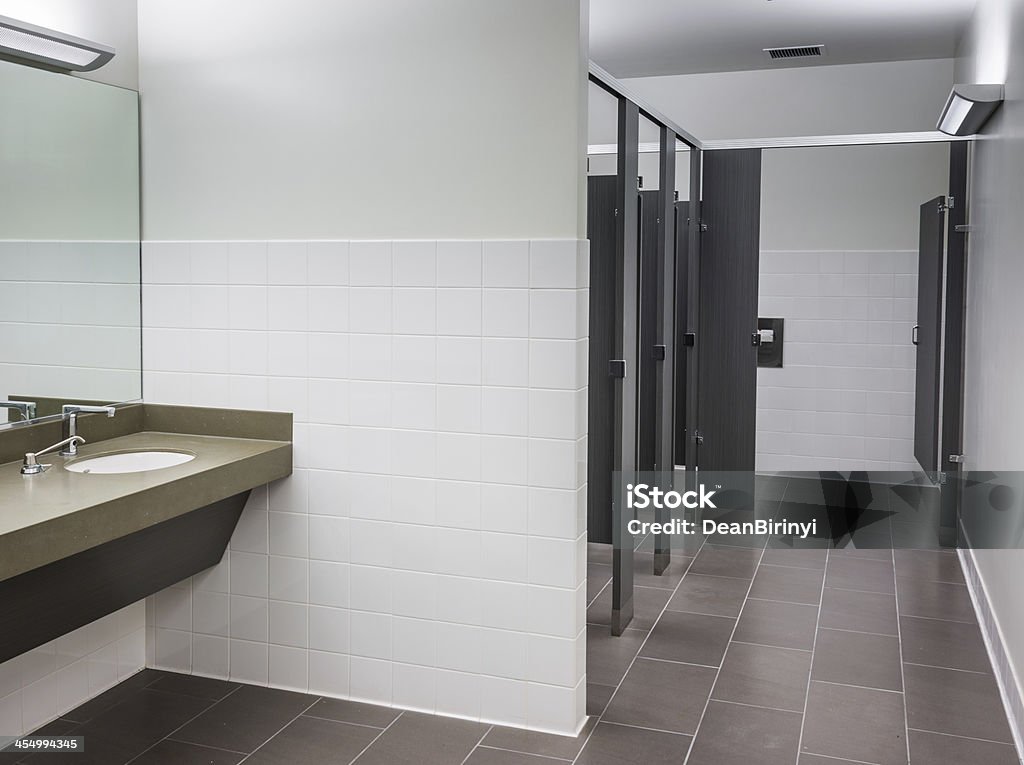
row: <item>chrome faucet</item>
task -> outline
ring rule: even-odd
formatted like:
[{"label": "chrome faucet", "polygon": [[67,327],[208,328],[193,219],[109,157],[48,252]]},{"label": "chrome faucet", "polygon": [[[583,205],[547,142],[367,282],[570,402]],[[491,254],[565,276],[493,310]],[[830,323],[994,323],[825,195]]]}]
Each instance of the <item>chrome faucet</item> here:
[{"label": "chrome faucet", "polygon": [[37,403],[32,401],[18,401],[0,400],[0,408],[4,408],[16,410],[20,413],[23,420],[27,421],[35,418]]},{"label": "chrome faucet", "polygon": [[92,406],[73,404],[66,404],[61,407],[64,418],[64,426],[63,430],[64,440],[60,445],[65,447],[59,454],[66,457],[78,456],[78,442],[84,443],[77,433],[77,417],[79,413],[105,413],[108,418],[115,417],[116,411],[114,406]]},{"label": "chrome faucet", "polygon": [[36,452],[29,452],[24,455],[23,463],[21,470],[21,475],[34,475],[42,473],[52,465],[47,464],[40,464],[37,460],[38,457],[64,447],[74,448],[76,454],[78,445],[86,442],[82,437],[76,435],[68,438],[51,446]]}]

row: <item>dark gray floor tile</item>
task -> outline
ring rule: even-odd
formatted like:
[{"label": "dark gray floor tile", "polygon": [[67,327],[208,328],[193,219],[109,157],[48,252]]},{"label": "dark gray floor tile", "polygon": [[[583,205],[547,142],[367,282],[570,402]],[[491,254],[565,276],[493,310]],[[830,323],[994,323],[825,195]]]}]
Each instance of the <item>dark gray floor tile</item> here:
[{"label": "dark gray floor tile", "polygon": [[756,499],[761,500],[782,500],[790,480],[787,476],[764,474],[757,474],[755,478],[754,486]]},{"label": "dark gray floor tile", "polygon": [[837,589],[826,587],[823,592],[820,626],[829,628],[853,630],[894,636],[898,635],[898,626],[895,594],[886,593],[876,593]]},{"label": "dark gray floor tile", "polygon": [[647,765],[678,765],[685,759],[691,740],[691,736],[646,730],[603,722],[598,724],[594,732],[576,761],[576,765],[636,765],[640,763]]},{"label": "dark gray floor tile", "polygon": [[798,765],[864,765],[855,761],[828,757],[805,754],[801,754]]},{"label": "dark gray floor tile", "polygon": [[762,564],[776,565],[819,570],[824,571],[828,552],[824,547],[814,548],[791,547],[784,545],[775,546],[771,541],[762,558]]},{"label": "dark gray floor tile", "polygon": [[612,636],[608,627],[590,624],[587,628],[587,680],[596,684],[615,687],[623,677],[629,665],[637,654],[648,633],[644,631],[627,629],[620,637]]},{"label": "dark gray floor tile", "polygon": [[761,555],[761,550],[736,547],[705,545],[689,568],[691,573],[752,579]]},{"label": "dark gray floor tile", "polygon": [[892,559],[892,550],[888,548],[876,547],[859,547],[848,545],[837,549],[830,549],[829,554],[830,559],[834,558],[839,560],[856,559],[866,560],[887,561],[891,563]]},{"label": "dark gray floor tile", "polygon": [[889,690],[902,691],[901,659],[899,641],[897,637],[824,629],[820,629],[815,647],[812,674],[814,680]]},{"label": "dark gray floor tile", "polygon": [[317,697],[299,693],[260,687],[244,685],[174,734],[175,740],[229,749],[233,751],[253,752],[275,733],[313,704]]},{"label": "dark gray floor tile", "polygon": [[490,748],[481,746],[476,748],[463,765],[554,765],[569,764],[571,760],[555,759],[516,752]]},{"label": "dark gray floor tile", "polygon": [[612,574],[612,569],[611,565],[588,563],[587,568],[587,601],[589,605],[601,592],[611,580]]},{"label": "dark gray floor tile", "polygon": [[716,670],[712,668],[652,660],[640,657],[630,669],[604,714],[606,721],[689,734],[694,733],[715,680]]},{"label": "dark gray floor tile", "polygon": [[980,629],[976,624],[904,616],[900,618],[903,660],[907,662],[980,672],[991,672],[991,667]]},{"label": "dark gray floor tile", "polygon": [[744,606],[733,640],[742,642],[808,650],[813,647],[818,607],[809,605],[750,600]]},{"label": "dark gray floor tile", "polygon": [[818,571],[783,566],[761,565],[755,575],[749,597],[797,603],[818,604],[821,596],[823,573]]},{"label": "dark gray floor tile", "polygon": [[223,698],[241,686],[237,683],[191,675],[166,672],[162,676],[149,685],[150,689],[165,692],[176,693],[215,701]]},{"label": "dark gray floor tile", "polygon": [[603,713],[609,702],[615,690],[615,686],[604,685],[588,682],[586,690],[587,695],[586,704],[586,711],[587,715],[598,716]]},{"label": "dark gray floor tile", "polygon": [[726,577],[701,575],[690,572],[683,580],[668,604],[668,610],[675,611],[734,617],[738,616],[750,585],[750,580]]},{"label": "dark gray floor tile", "polygon": [[[670,590],[658,588],[635,586],[633,592],[633,600],[634,616],[628,628],[647,631],[651,629],[661,613],[672,594]],[[612,601],[611,587],[607,587],[601,594],[587,609],[587,624],[610,625]]]},{"label": "dark gray floor tile", "polygon": [[343,722],[380,728],[385,728],[390,724],[400,715],[402,711],[386,707],[340,699],[322,698],[303,714],[308,716]]},{"label": "dark gray floor tile", "polygon": [[910,728],[932,731],[1005,743],[1013,743],[996,682],[992,675],[905,664],[904,669],[906,687],[908,724]]},{"label": "dark gray floor tile", "polygon": [[666,612],[651,632],[650,637],[641,651],[641,655],[652,658],[718,667],[721,661],[735,624],[735,619],[731,618],[679,612]]},{"label": "dark gray floor tile", "polygon": [[911,730],[909,734],[910,740],[910,765],[963,765],[967,763],[982,765],[1020,765],[1020,761],[1013,746],[1009,745],[963,738],[921,731]]},{"label": "dark gray floor tile", "polygon": [[749,765],[754,762],[760,765],[793,765],[797,755],[802,715],[796,713],[711,701],[694,743],[687,765]]},{"label": "dark gray floor tile", "polygon": [[87,722],[108,709],[120,703],[144,688],[162,678],[166,673],[156,670],[145,669],[128,678],[117,685],[63,715],[65,719],[77,722]]},{"label": "dark gray floor tile", "polygon": [[895,582],[891,560],[876,560],[869,558],[849,556],[839,556],[830,554],[826,575],[825,586],[865,591],[891,593],[895,592]]},{"label": "dark gray floor tile", "polygon": [[180,742],[165,740],[160,742],[136,759],[132,761],[132,765],[236,765],[246,758],[245,754],[232,752]]},{"label": "dark gray floor tile", "polygon": [[577,737],[570,737],[543,733],[499,726],[492,727],[483,740],[481,745],[534,755],[570,760],[574,759],[581,749],[596,724],[596,718],[591,718]]},{"label": "dark gray floor tile", "polygon": [[385,731],[369,750],[358,758],[358,765],[449,765],[462,762],[481,739],[487,730],[488,726],[468,721],[423,714],[406,712]]},{"label": "dark gray floor tile", "polygon": [[634,585],[640,587],[658,588],[672,590],[676,587],[688,569],[694,557],[684,555],[680,552],[672,550],[669,565],[661,575],[654,575],[654,553],[638,552],[634,555]]},{"label": "dark gray floor tile", "polygon": [[907,759],[906,733],[904,723],[903,695],[899,693],[816,682],[812,681],[804,726],[802,754],[817,754],[883,765],[906,765]]},{"label": "dark gray floor tile", "polygon": [[596,543],[588,543],[587,548],[587,555],[588,563],[593,563],[607,565],[612,565],[613,547],[611,544]]},{"label": "dark gray floor tile", "polygon": [[[89,722],[76,728],[74,734],[86,737],[86,750],[74,756],[75,765],[120,765],[140,754],[210,706],[214,702],[180,695],[163,693],[142,689],[126,700],[101,713]],[[68,755],[61,753],[32,756],[30,762],[45,765],[54,763],[66,765]]]},{"label": "dark gray floor tile", "polygon": [[898,581],[898,605],[900,614],[920,617],[968,622],[976,622],[976,617],[966,585],[910,579],[900,577]]},{"label": "dark gray floor tile", "polygon": [[916,579],[964,584],[963,572],[957,554],[952,551],[908,550],[894,550],[895,562],[897,576]]},{"label": "dark gray floor tile", "polygon": [[340,765],[348,765],[382,732],[377,729],[317,718],[299,717],[278,733],[245,761],[251,765],[300,765],[304,763],[336,763]]},{"label": "dark gray floor tile", "polygon": [[714,699],[803,713],[811,662],[811,653],[797,650],[735,643],[730,644],[712,695]]}]

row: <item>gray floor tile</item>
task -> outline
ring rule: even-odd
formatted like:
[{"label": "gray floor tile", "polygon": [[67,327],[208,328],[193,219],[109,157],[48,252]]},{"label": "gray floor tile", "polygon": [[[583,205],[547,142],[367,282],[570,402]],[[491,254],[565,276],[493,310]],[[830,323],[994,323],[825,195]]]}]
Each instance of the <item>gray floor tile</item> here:
[{"label": "gray floor tile", "polygon": [[801,714],[711,701],[694,743],[687,765],[749,765],[754,762],[760,765],[792,765],[796,759],[801,725]]},{"label": "gray floor tile", "polygon": [[589,605],[601,592],[611,580],[612,574],[612,569],[611,565],[588,563],[587,568],[587,601]]},{"label": "gray floor tile", "polygon": [[652,660],[639,657],[628,672],[605,712],[604,720],[637,726],[688,734],[694,733],[715,680],[716,670],[711,668]]},{"label": "gray floor tile", "polygon": [[708,544],[703,547],[690,567],[690,573],[734,577],[752,579],[761,555],[761,550],[724,546],[715,546]]},{"label": "gray floor tile", "polygon": [[876,593],[837,589],[826,587],[823,592],[820,627],[853,630],[896,636],[898,632],[896,601],[895,595],[888,593]]},{"label": "gray floor tile", "polygon": [[239,688],[241,684],[216,679],[184,674],[166,672],[147,687],[153,690],[180,694],[217,701],[223,698],[233,691]]},{"label": "gray floor tile", "polygon": [[555,759],[511,751],[489,748],[481,746],[475,749],[463,765],[566,765],[572,761],[561,759]]},{"label": "gray floor tile", "polygon": [[778,565],[819,570],[824,571],[828,552],[824,547],[814,548],[791,547],[784,545],[775,546],[771,541],[762,558],[762,564]]},{"label": "gray floor tile", "polygon": [[588,682],[586,690],[587,695],[586,702],[586,711],[587,715],[598,716],[605,710],[615,690],[615,686],[604,685]]},{"label": "gray floor tile", "polygon": [[483,740],[482,745],[502,749],[542,756],[571,760],[577,755],[596,724],[596,718],[590,718],[582,731],[576,738],[500,726],[493,726]]},{"label": "gray floor tile", "polygon": [[814,570],[768,565],[760,565],[753,580],[750,597],[797,603],[818,604],[821,596],[823,573]]},{"label": "gray floor tile", "polygon": [[980,629],[976,624],[902,616],[900,620],[904,661],[914,663],[980,672],[991,672],[991,667]]},{"label": "gray floor tile", "polygon": [[916,579],[964,584],[963,572],[957,554],[952,551],[908,550],[894,550],[895,562],[897,576]]},{"label": "gray floor tile", "polygon": [[602,722],[598,724],[594,732],[576,761],[576,765],[636,765],[640,763],[647,765],[678,765],[683,762],[692,738],[686,735],[660,732]]},{"label": "gray floor tile", "polygon": [[615,637],[611,635],[608,627],[590,624],[587,628],[587,680],[596,684],[615,687],[623,677],[629,665],[637,654],[648,633],[644,631],[627,629],[621,636]]},{"label": "gray floor tile", "polygon": [[86,722],[130,697],[142,689],[164,677],[167,673],[157,670],[145,669],[76,708],[64,714],[63,718],[77,722]]},{"label": "gray floor tile", "polygon": [[402,711],[391,708],[347,700],[327,698],[322,698],[303,714],[308,716],[343,722],[380,728],[385,728],[400,715]]},{"label": "gray floor tile", "polygon": [[798,765],[862,765],[864,764],[850,760],[807,754],[803,754],[799,757]]},{"label": "gray floor tile", "polygon": [[891,560],[875,560],[870,558],[851,556],[838,556],[830,553],[827,568],[825,586],[876,592],[895,593],[895,582]]},{"label": "gray floor tile", "polygon": [[817,754],[882,765],[906,765],[907,759],[906,733],[904,723],[903,695],[899,693],[816,682],[812,681],[804,726],[802,754]]},{"label": "gray floor tile", "polygon": [[658,588],[672,590],[676,587],[687,571],[693,559],[692,555],[688,556],[683,554],[679,551],[673,550],[671,553],[670,564],[661,575],[654,575],[654,553],[638,552],[634,555],[634,584],[639,587]]},{"label": "gray floor tile", "polygon": [[992,675],[906,664],[904,668],[906,687],[908,724],[910,728],[939,732],[1012,744],[1012,739],[995,679]]},{"label": "gray floor tile", "polygon": [[898,581],[898,607],[901,615],[969,622],[976,622],[976,617],[966,585],[910,579],[900,577]]},{"label": "gray floor tile", "polygon": [[238,765],[247,755],[191,744],[167,740],[163,740],[134,760],[131,765]]},{"label": "gray floor tile", "polygon": [[172,736],[176,740],[249,753],[255,750],[276,732],[314,703],[316,696],[267,688],[244,685],[236,691],[190,722]]},{"label": "gray floor tile", "polygon": [[982,765],[1021,765],[1014,746],[1009,745],[963,738],[922,731],[911,730],[909,734],[910,738],[911,765],[963,765],[967,763]]},{"label": "gray floor tile", "polygon": [[899,641],[896,637],[825,629],[819,629],[811,678],[821,681],[846,684],[887,690],[902,691],[901,659]]},{"label": "gray floor tile", "polygon": [[734,617],[738,616],[750,585],[750,580],[730,577],[710,576],[690,572],[683,580],[668,604],[668,610]]},{"label": "gray floor tile", "polygon": [[486,733],[488,726],[468,721],[416,713],[406,712],[389,727],[366,752],[358,758],[358,765],[449,765],[462,762]]},{"label": "gray floor tile", "polygon": [[818,607],[809,605],[750,600],[745,605],[733,639],[737,641],[757,644],[809,650],[813,647]]},{"label": "gray floor tile", "polygon": [[[661,613],[671,596],[671,590],[658,588],[635,586],[633,592],[633,600],[634,616],[628,628],[649,631]],[[612,598],[611,587],[607,587],[587,609],[587,624],[610,625]]]},{"label": "gray floor tile", "polygon": [[648,640],[641,651],[641,655],[652,658],[711,666],[719,666],[735,624],[735,619],[730,618],[678,612],[666,612],[652,631]]},{"label": "gray floor tile", "polygon": [[712,695],[714,699],[803,713],[811,662],[811,653],[797,650],[737,643],[731,643],[727,652]]},{"label": "gray floor tile", "polygon": [[882,561],[891,563],[892,559],[892,550],[888,548],[869,547],[844,546],[837,549],[830,549],[829,554],[830,559],[833,558],[840,560],[857,559]]},{"label": "gray floor tile", "polygon": [[378,729],[310,717],[299,717],[278,733],[246,760],[249,765],[295,765],[299,763],[336,763],[340,765],[348,765],[382,732]]}]

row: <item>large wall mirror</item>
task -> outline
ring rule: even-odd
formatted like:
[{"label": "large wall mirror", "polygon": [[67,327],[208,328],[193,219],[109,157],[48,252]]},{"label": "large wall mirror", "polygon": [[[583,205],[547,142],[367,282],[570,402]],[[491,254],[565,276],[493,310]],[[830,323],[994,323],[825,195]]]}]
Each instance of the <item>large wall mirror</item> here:
[{"label": "large wall mirror", "polygon": [[6,405],[0,408],[0,427],[59,412],[63,402],[113,403],[141,399],[141,348],[138,94],[130,90],[0,61],[0,402],[34,402],[35,407]]}]

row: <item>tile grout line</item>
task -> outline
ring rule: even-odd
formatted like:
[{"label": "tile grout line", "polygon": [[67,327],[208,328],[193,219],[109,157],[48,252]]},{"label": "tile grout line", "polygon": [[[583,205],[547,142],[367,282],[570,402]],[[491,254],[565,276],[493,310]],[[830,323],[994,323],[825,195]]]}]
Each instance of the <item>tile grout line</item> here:
[{"label": "tile grout line", "polygon": [[349,765],[353,765],[364,754],[404,715],[404,709],[384,728],[349,762]]},{"label": "tile grout line", "polygon": [[724,664],[729,645],[732,641],[738,628],[739,623],[753,587],[754,580],[756,577],[766,550],[768,541],[766,538],[765,547],[761,548],[759,557],[745,595],[743,603],[737,616],[722,656],[706,701],[699,718],[682,765],[686,765],[690,759],[701,727],[711,703],[711,699],[721,673],[721,669]]},{"label": "tile grout line", "polygon": [[473,754],[481,745],[481,744],[494,727],[493,725],[489,725],[476,743],[462,760],[460,765],[465,765],[467,761],[471,758]]},{"label": "tile grout line", "polygon": [[168,739],[183,728],[233,695],[244,686],[239,685],[223,697],[196,714],[158,740],[134,757],[127,761],[126,765],[128,765],[141,757],[159,744]]},{"label": "tile grout line", "polygon": [[317,696],[314,701],[292,718],[255,749],[244,757],[239,763],[240,765],[246,761],[288,727],[302,716],[307,711],[321,701],[324,697]]},{"label": "tile grout line", "polygon": [[[900,612],[898,590],[897,586],[894,593],[897,615],[897,634],[899,653],[899,660],[901,684],[903,691],[904,723],[905,743],[907,762],[910,762],[909,724],[908,699],[903,657],[904,656],[902,638],[902,630],[899,618]],[[891,552],[893,566],[894,580],[898,580],[895,551],[895,548]]]},{"label": "tile grout line", "polygon": [[941,731],[936,731],[923,728],[907,728],[911,731],[941,735],[953,738],[990,743],[1003,745],[1014,749],[1014,744],[1010,742],[998,741],[990,739],[959,735]]},{"label": "tile grout line", "polygon": [[601,712],[598,716],[592,729],[586,738],[570,765],[577,765],[579,758],[585,750],[587,745],[603,720],[604,716],[619,690],[626,677],[638,658],[641,651],[667,610],[668,602],[670,602],[689,573],[694,562],[707,543],[707,537],[703,537],[700,546],[689,562],[678,583],[673,589],[668,601],[654,621],[651,628],[647,633],[633,658],[622,677],[617,683],[615,688]]},{"label": "tile grout line", "polygon": [[827,579],[828,563],[831,557],[830,549],[826,547],[826,572],[822,579],[822,586],[819,595],[818,609],[811,651],[810,663],[805,691],[804,709],[801,715],[801,722],[796,753],[795,765],[799,765],[802,748],[809,702],[809,698],[815,660],[815,653],[820,627],[821,615],[823,606],[825,583]]},{"label": "tile grout line", "polygon": [[477,749],[482,749],[498,751],[522,755],[529,757],[546,759],[551,760],[556,763],[561,763],[568,765],[571,761],[567,759],[548,755],[537,754],[528,752],[521,752],[517,750],[483,744],[477,744]]}]

